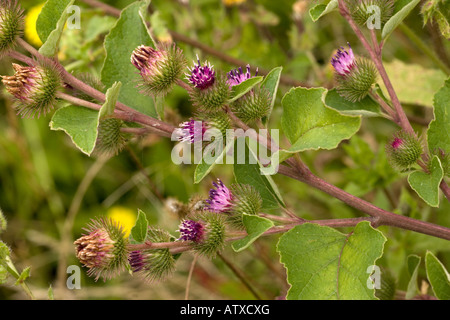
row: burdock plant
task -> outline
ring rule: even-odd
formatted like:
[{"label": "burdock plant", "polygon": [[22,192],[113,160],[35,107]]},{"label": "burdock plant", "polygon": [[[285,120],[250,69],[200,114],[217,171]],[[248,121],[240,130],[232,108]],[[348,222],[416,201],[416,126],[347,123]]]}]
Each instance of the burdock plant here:
[{"label": "burdock plant", "polygon": [[0,58],[4,56],[7,52],[15,47],[18,38],[22,36],[24,28],[24,20],[23,11],[18,4],[16,0],[0,0]]}]

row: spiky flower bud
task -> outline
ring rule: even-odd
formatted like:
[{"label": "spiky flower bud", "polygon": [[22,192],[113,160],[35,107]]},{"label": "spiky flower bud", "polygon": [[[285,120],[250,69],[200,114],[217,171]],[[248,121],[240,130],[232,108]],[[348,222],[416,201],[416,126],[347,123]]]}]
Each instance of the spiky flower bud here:
[{"label": "spiky flower bud", "polygon": [[206,201],[207,204],[205,209],[211,212],[218,213],[224,213],[228,221],[235,227],[242,228],[242,214],[256,215],[260,212],[262,205],[262,199],[258,191],[253,186],[239,184],[231,186],[231,190],[226,187],[221,180],[218,179],[217,183],[212,183],[216,189],[210,189],[210,197]]},{"label": "spiky flower bud", "polygon": [[0,0],[0,58],[4,56],[9,50],[13,49],[16,44],[18,38],[22,37],[24,26],[24,20],[23,11],[18,4],[16,0]]},{"label": "spiky flower bud", "polygon": [[[190,98],[194,106],[199,109],[200,112],[207,113],[215,112],[219,110],[226,103],[229,98],[230,94],[230,88],[224,75],[219,73],[214,75],[214,81],[210,80],[212,79],[206,80],[200,84],[200,82],[191,82],[192,86],[189,91]],[[209,83],[208,87],[205,83]]]},{"label": "spiky flower bud", "polygon": [[45,64],[38,66],[25,67],[17,64],[13,64],[13,68],[16,73],[12,76],[2,76],[2,82],[5,86],[7,91],[17,99],[17,104],[16,108],[19,114],[23,117],[32,117],[36,115],[39,117],[41,114],[45,115],[53,108],[56,103],[56,95],[61,86],[61,82],[59,72],[52,66]]},{"label": "spiky flower bud", "polygon": [[228,81],[227,81],[230,86],[231,87],[239,84],[244,81],[253,77],[257,76],[258,72],[258,68],[257,68],[254,76],[251,75],[250,67],[249,63],[246,67],[246,72],[244,73],[241,66],[237,69],[231,70],[231,71],[227,73]]},{"label": "spiky flower bud", "polygon": [[181,49],[174,45],[165,44],[161,44],[160,48],[155,49],[151,47],[142,45],[135,49],[131,56],[131,63],[139,70],[142,80],[139,86],[142,90],[143,93],[153,96],[164,96],[172,89],[177,79],[179,79],[183,73],[186,64],[184,56]]},{"label": "spiky flower bud", "polygon": [[113,277],[125,269],[128,254],[127,247],[127,241],[124,237],[124,232],[121,226],[112,220],[100,218],[91,222],[86,229],[88,233],[74,242],[77,257],[84,266],[89,268],[88,275],[95,276],[96,281],[101,277],[105,280]]},{"label": "spiky flower bud", "polygon": [[218,251],[222,250],[225,244],[225,240],[226,236],[225,217],[221,215],[219,215],[209,212],[208,212],[201,215],[199,219],[203,226],[201,239],[197,242],[195,242],[193,247],[195,251],[210,258],[214,258]]},{"label": "spiky flower bud", "polygon": [[400,131],[395,133],[392,139],[387,143],[386,147],[386,151],[388,159],[393,166],[399,169],[406,169],[415,163],[420,157],[423,151],[422,145],[418,139],[414,136],[404,131]]},{"label": "spiky flower bud", "polygon": [[233,111],[243,122],[248,123],[257,120],[261,119],[266,116],[267,116],[270,110],[271,96],[268,90],[264,88],[258,88],[250,91],[240,98],[235,101],[232,106]]},{"label": "spiky flower bud", "polygon": [[[367,26],[368,22],[372,23],[375,27],[381,28],[391,17],[393,13],[394,9],[394,0],[346,0],[347,6],[350,12],[351,17],[355,22],[361,26]],[[381,24],[378,26],[375,25],[378,21]]]},{"label": "spiky flower bud", "polygon": [[[149,282],[160,280],[162,280],[168,276],[174,271],[176,259],[174,257],[167,248],[165,249],[149,249],[138,251],[134,251],[129,254],[128,259],[131,268],[133,272],[140,276],[145,280]],[[168,242],[172,240],[172,236],[165,231],[154,227],[149,227],[147,234],[147,240],[152,243],[164,242]]]},{"label": "spiky flower bud", "polygon": [[231,129],[232,127],[231,121],[227,114],[225,112],[219,111],[218,112],[214,112],[210,114],[206,114],[201,116],[202,117],[207,121],[210,128],[214,128],[220,131],[221,132],[223,137],[226,137],[227,130]]},{"label": "spiky flower bud", "polygon": [[205,227],[202,222],[193,220],[183,220],[180,225],[179,228],[180,236],[179,240],[184,241],[188,241],[199,242],[203,240],[204,235],[205,231]]},{"label": "spiky flower bud", "polygon": [[113,156],[117,155],[123,149],[126,144],[127,140],[126,134],[121,131],[121,129],[123,126],[123,121],[119,119],[113,118],[107,118],[100,121],[98,129],[98,135],[96,143],[96,151],[102,154]]},{"label": "spiky flower bud", "polygon": [[354,102],[362,100],[370,91],[377,80],[378,73],[376,68],[372,61],[364,58],[355,58],[352,50],[349,43],[349,50],[347,51],[342,47],[330,61],[336,72],[335,77],[337,84],[336,91],[347,100]]}]

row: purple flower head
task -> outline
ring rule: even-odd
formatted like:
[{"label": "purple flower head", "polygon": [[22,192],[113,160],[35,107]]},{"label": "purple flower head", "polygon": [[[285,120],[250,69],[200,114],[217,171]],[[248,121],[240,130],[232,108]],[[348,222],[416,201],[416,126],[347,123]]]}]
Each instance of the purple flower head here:
[{"label": "purple flower head", "polygon": [[349,49],[347,52],[342,46],[337,52],[333,58],[331,59],[331,63],[334,68],[338,74],[343,75],[349,74],[354,66],[355,66],[355,58],[352,50],[349,43],[348,44]]},{"label": "purple flower head", "polygon": [[[244,73],[241,66],[237,69],[231,70],[231,71],[227,73],[228,81],[227,81],[230,86],[231,87],[237,85],[246,80],[252,78],[250,71],[250,66],[249,63],[246,67],[246,72]],[[256,70],[255,76],[257,76],[258,72],[258,67]]]},{"label": "purple flower head", "polygon": [[187,80],[195,87],[203,90],[209,87],[214,84],[215,78],[215,72],[212,67],[210,63],[205,61],[205,64],[202,66],[199,59],[197,54],[198,65],[195,65],[195,61],[193,67],[188,70],[192,73],[186,75]]},{"label": "purple flower head", "polygon": [[203,141],[204,134],[209,127],[206,122],[202,121],[198,121],[193,119],[189,119],[191,120],[181,123],[178,129],[179,141],[193,143],[200,141]]},{"label": "purple flower head", "polygon": [[210,197],[206,202],[207,203],[206,208],[210,211],[218,213],[222,213],[226,212],[231,208],[233,196],[231,192],[223,183],[219,178],[218,181],[213,183],[213,186],[217,189],[211,189],[209,193]]},{"label": "purple flower head", "polygon": [[144,269],[144,257],[141,251],[132,251],[129,255],[128,260],[130,265],[133,272],[138,272]]},{"label": "purple flower head", "polygon": [[200,222],[195,221],[191,220],[185,220],[180,224],[179,228],[180,236],[179,240],[186,241],[190,241],[199,242],[202,240],[204,233],[204,227],[202,223]]}]

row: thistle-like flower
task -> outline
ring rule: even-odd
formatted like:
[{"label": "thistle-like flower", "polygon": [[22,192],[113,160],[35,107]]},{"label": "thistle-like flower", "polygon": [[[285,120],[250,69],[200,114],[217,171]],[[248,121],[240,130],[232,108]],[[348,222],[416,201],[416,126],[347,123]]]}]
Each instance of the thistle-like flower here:
[{"label": "thistle-like flower", "polygon": [[257,120],[261,119],[266,116],[267,116],[270,111],[271,105],[271,96],[268,90],[263,87],[250,91],[233,103],[232,108],[233,111],[243,122],[248,123]]},{"label": "thistle-like flower", "polygon": [[181,50],[173,44],[173,45],[162,44],[158,49],[143,45],[140,46],[134,50],[131,56],[131,63],[138,69],[142,79],[142,81],[139,85],[143,93],[154,96],[164,96],[172,89],[177,79],[181,77],[186,64],[185,59]]},{"label": "thistle-like flower", "polygon": [[192,118],[190,120],[185,122],[181,123],[178,129],[178,137],[179,141],[191,143],[191,144],[199,141],[203,141],[204,134],[209,127],[207,123],[203,121],[199,121]]},{"label": "thistle-like flower", "polygon": [[144,256],[141,251],[133,251],[131,252],[130,253],[128,259],[131,269],[134,273],[136,273],[144,269],[145,265],[144,258]]},{"label": "thistle-like flower", "polygon": [[211,189],[209,193],[209,199],[206,200],[207,206],[204,208],[212,212],[219,213],[224,213],[229,212],[232,206],[233,200],[233,196],[231,192],[223,183],[219,178],[217,182],[213,182],[213,186],[217,189]]},{"label": "thistle-like flower", "polygon": [[189,220],[183,220],[180,225],[179,228],[180,236],[179,240],[184,241],[192,241],[197,243],[202,241],[204,236],[205,231],[205,227],[203,223],[199,221]]},{"label": "thistle-like flower", "polygon": [[18,4],[16,0],[0,0],[0,57],[4,56],[9,50],[13,49],[16,44],[18,38],[22,36],[24,28],[24,20],[23,11]]},{"label": "thistle-like flower", "polygon": [[36,115],[39,117],[41,114],[45,115],[53,108],[56,103],[56,95],[61,86],[61,82],[59,72],[51,66],[47,65],[25,67],[17,64],[13,64],[13,68],[16,73],[12,76],[2,76],[2,82],[5,86],[7,91],[17,99],[17,104],[16,108],[19,114],[23,117],[32,117]]},{"label": "thistle-like flower", "polygon": [[211,212],[206,212],[200,215],[199,220],[202,225],[201,234],[201,238],[198,239],[198,241],[194,241],[193,249],[199,253],[206,256],[210,258],[214,258],[218,251],[222,250],[225,244],[225,237],[226,239],[225,230],[226,230],[225,223],[225,217]]},{"label": "thistle-like flower", "polygon": [[198,65],[195,65],[194,61],[194,67],[189,68],[190,74],[186,73],[186,77],[190,84],[196,88],[203,90],[209,87],[214,84],[215,80],[215,72],[213,68],[209,62],[205,61],[204,65],[202,66],[199,58],[197,54],[197,59]]},{"label": "thistle-like flower", "polygon": [[254,76],[251,75],[250,67],[249,63],[246,67],[246,72],[244,73],[241,66],[237,69],[232,70],[229,72],[227,74],[228,81],[227,81],[230,86],[231,87],[239,84],[244,81],[253,77],[257,76],[258,72],[258,68],[257,68]]},{"label": "thistle-like flower", "polygon": [[399,169],[406,169],[418,161],[423,151],[423,148],[419,140],[414,136],[403,131],[398,131],[400,132],[395,133],[391,140],[387,143],[386,147],[386,151],[388,159],[393,166]]},{"label": "thistle-like flower", "polygon": [[126,245],[127,243],[122,227],[110,219],[98,219],[92,221],[85,230],[89,233],[83,236],[74,242],[77,257],[84,266],[89,268],[88,275],[95,276],[96,281],[101,277],[105,280],[113,277],[125,269],[128,254]]},{"label": "thistle-like flower", "polygon": [[331,60],[331,63],[336,72],[335,76],[337,84],[336,91],[347,100],[354,102],[362,100],[370,91],[376,82],[378,73],[376,68],[372,61],[364,58],[355,58],[352,50],[349,43],[349,50],[347,51],[342,46]]}]

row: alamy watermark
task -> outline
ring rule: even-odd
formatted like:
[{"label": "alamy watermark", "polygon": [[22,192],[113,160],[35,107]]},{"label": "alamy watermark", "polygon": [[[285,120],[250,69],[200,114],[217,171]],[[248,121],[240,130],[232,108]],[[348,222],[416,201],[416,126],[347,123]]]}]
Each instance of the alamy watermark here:
[{"label": "alamy watermark", "polygon": [[[208,165],[219,164],[257,164],[258,160],[261,165],[260,172],[264,175],[273,175],[278,172],[279,162],[279,153],[272,151],[257,141],[271,141],[271,144],[279,144],[279,129],[261,129],[257,131],[254,129],[242,130],[244,129],[227,129],[225,135],[219,130],[215,128],[208,129],[202,133],[202,121],[195,121],[193,129],[193,143],[183,142],[176,144],[171,153],[171,158],[173,163],[178,165],[183,164],[199,164],[203,163]],[[174,130],[171,139],[173,141],[180,141],[184,134],[182,129]],[[248,148],[246,148],[246,138],[248,138]],[[209,142],[205,147],[204,142]]]}]

